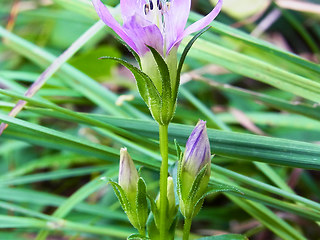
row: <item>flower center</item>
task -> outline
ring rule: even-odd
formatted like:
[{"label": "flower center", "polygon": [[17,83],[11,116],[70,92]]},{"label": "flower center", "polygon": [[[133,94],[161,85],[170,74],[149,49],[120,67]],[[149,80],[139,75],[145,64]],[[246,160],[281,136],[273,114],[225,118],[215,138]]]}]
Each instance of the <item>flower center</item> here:
[{"label": "flower center", "polygon": [[169,10],[170,6],[170,2],[168,2],[165,0],[145,0],[148,1],[145,5],[144,3],[144,13],[147,20],[157,25],[163,35],[164,35],[165,31],[164,14]]}]

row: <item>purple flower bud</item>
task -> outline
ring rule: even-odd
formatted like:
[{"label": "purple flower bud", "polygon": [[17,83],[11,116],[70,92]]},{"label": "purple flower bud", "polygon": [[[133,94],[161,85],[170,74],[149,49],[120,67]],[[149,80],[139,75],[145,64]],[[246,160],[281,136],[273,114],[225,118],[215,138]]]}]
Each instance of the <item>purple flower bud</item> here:
[{"label": "purple flower bud", "polygon": [[208,184],[210,176],[211,162],[211,157],[209,140],[207,134],[206,125],[205,121],[200,120],[192,132],[187,142],[186,147],[183,158],[180,163],[179,168],[180,170],[178,178],[179,188],[178,190],[180,206],[180,210],[182,214],[185,218],[193,218],[199,211],[202,205],[202,202],[198,202],[206,191]]},{"label": "purple flower bud", "polygon": [[119,176],[118,181],[119,185],[123,188],[124,192],[128,195],[135,195],[137,191],[137,183],[139,179],[139,177],[138,173],[130,156],[126,148],[122,148],[120,151],[120,161]]},{"label": "purple flower bud", "polygon": [[188,139],[184,155],[182,162],[183,170],[187,172],[192,176],[196,177],[199,172],[206,164],[210,164],[211,158],[210,145],[209,140],[207,135],[206,122],[201,120],[200,120],[192,132]]}]

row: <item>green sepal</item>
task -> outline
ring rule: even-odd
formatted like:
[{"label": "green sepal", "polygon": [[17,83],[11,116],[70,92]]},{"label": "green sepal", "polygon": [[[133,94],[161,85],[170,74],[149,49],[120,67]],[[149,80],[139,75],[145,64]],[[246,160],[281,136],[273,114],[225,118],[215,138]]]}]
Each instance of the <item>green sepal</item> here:
[{"label": "green sepal", "polygon": [[126,239],[129,240],[148,240],[151,239],[147,237],[140,234],[132,234]]},{"label": "green sepal", "polygon": [[147,195],[148,198],[150,203],[151,211],[153,215],[154,220],[156,227],[160,226],[158,224],[160,220],[160,213],[158,209],[154,199],[149,195]]},{"label": "green sepal", "polygon": [[105,56],[107,57],[102,57],[99,59],[104,59],[113,60],[121,64],[130,70],[134,76],[136,80],[139,92],[141,96],[149,108],[151,113],[153,116],[155,120],[160,121],[161,112],[162,100],[159,93],[150,77],[139,69],[134,66],[128,62],[123,60],[119,58],[111,57]]},{"label": "green sepal", "polygon": [[161,96],[162,100],[161,115],[162,124],[167,124],[171,121],[173,114],[173,104],[176,100],[172,100],[172,96],[171,83],[169,69],[165,61],[159,53],[153,48],[149,46],[148,46],[157,64],[160,74],[162,85],[162,91]]},{"label": "green sepal", "polygon": [[[207,187],[207,185],[202,185],[204,184],[203,180],[207,175],[208,168],[208,164],[206,164],[198,173],[196,177],[193,181],[191,185],[190,191],[186,194],[186,189],[188,188],[184,188],[183,191],[181,190],[182,184],[188,185],[191,183],[182,183],[181,174],[182,176],[182,170],[180,170],[180,189],[177,190],[179,190],[180,208],[182,215],[186,218],[192,218],[197,215],[200,210],[202,206],[203,200],[201,201],[198,200],[201,199],[203,195],[203,191],[205,191]],[[205,184],[208,184],[208,181],[206,181]]]},{"label": "green sepal", "polygon": [[128,216],[129,213],[130,215],[131,208],[131,204],[130,204],[126,195],[124,191],[121,186],[117,183],[111,180],[109,182],[111,185],[119,201],[121,206]]},{"label": "green sepal", "polygon": [[148,235],[151,238],[149,239],[156,240],[160,240],[160,233],[158,228],[155,223],[155,218],[152,212],[151,212],[148,219],[147,225]]},{"label": "green sepal", "polygon": [[141,60],[138,54],[124,41],[119,37],[116,37],[116,38],[121,44],[125,46],[134,57],[138,63],[141,70]]},{"label": "green sepal", "polygon": [[177,178],[177,193],[179,197],[180,200],[182,200],[182,194],[181,190],[182,182],[181,176],[182,172],[182,160],[183,162],[182,152],[181,155],[179,156],[181,156],[178,160]]},{"label": "green sepal", "polygon": [[182,157],[182,152],[181,148],[176,139],[174,139],[174,143],[176,148],[177,155],[177,159],[180,160]]},{"label": "green sepal", "polygon": [[138,222],[140,229],[145,229],[146,224],[148,216],[148,207],[147,200],[146,185],[144,180],[140,177],[137,184],[137,189],[136,206],[136,210]]},{"label": "green sepal", "polygon": [[209,185],[206,191],[202,196],[201,198],[204,198],[208,196],[209,195],[218,193],[227,192],[231,192],[238,193],[242,195],[244,195],[244,193],[236,187],[221,183],[214,183]]},{"label": "green sepal", "polygon": [[[168,220],[168,221],[172,219],[174,219],[178,216],[177,215],[179,208],[179,204],[178,206],[177,204],[172,212],[167,212]],[[171,222],[170,225],[171,226],[173,222]]]},{"label": "green sepal", "polygon": [[[151,212],[149,216],[147,225],[148,229],[148,234],[151,240],[160,240],[160,236],[159,227],[156,223],[154,212],[159,216],[159,211],[156,205],[154,200],[150,197],[149,198],[151,203],[151,201],[153,202],[153,206],[151,206],[151,209],[155,208],[155,210]],[[174,210],[175,214],[171,216],[168,213],[167,216],[168,221],[172,218],[172,222],[167,222],[165,223],[167,224],[166,229],[167,227],[166,239],[170,240],[174,240],[175,230],[177,224],[178,218],[177,214],[178,210],[178,204]]]},{"label": "green sepal", "polygon": [[199,172],[196,177],[192,184],[192,186],[189,192],[187,200],[190,201],[194,202],[194,199],[199,191],[199,188],[202,182],[203,178],[208,170],[208,168],[207,170],[208,164],[206,164]]},{"label": "green sepal", "polygon": [[183,65],[183,64],[188,53],[195,41],[205,32],[211,27],[209,26],[207,26],[197,33],[189,42],[185,48],[181,56],[178,66],[177,71],[177,73],[176,78],[177,76],[176,82],[177,82],[175,86],[176,86],[173,93],[173,99],[176,99],[178,94],[178,91],[180,83],[180,76]]},{"label": "green sepal", "polygon": [[174,240],[175,235],[175,231],[177,224],[178,220],[178,216],[176,214],[176,216],[172,222],[170,227],[168,231],[168,236],[166,236],[166,239],[169,240]]},{"label": "green sepal", "polygon": [[236,234],[222,234],[224,235],[214,236],[198,238],[197,240],[248,240],[248,238],[242,235]]}]

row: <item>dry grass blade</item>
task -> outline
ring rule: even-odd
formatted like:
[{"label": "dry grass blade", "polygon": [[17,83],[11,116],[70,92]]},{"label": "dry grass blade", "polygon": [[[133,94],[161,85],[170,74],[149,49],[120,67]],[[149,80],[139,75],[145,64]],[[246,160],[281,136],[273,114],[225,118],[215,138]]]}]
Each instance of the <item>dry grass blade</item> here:
[{"label": "dry grass blade", "polygon": [[320,14],[320,4],[310,3],[311,2],[306,2],[295,0],[277,0],[276,3],[279,7],[292,10],[309,13],[316,14]]}]

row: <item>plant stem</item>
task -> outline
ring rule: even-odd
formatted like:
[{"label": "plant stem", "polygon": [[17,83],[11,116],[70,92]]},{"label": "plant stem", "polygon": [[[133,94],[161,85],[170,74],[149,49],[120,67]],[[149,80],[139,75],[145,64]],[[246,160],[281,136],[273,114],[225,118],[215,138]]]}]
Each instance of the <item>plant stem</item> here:
[{"label": "plant stem", "polygon": [[192,218],[185,218],[184,228],[183,233],[183,240],[188,240],[189,238],[190,231],[192,222]]},{"label": "plant stem", "polygon": [[167,188],[168,166],[168,125],[159,125],[159,132],[160,150],[162,161],[160,172],[160,238],[161,240],[165,240],[166,238],[166,226],[167,218],[166,220],[167,204]]}]

